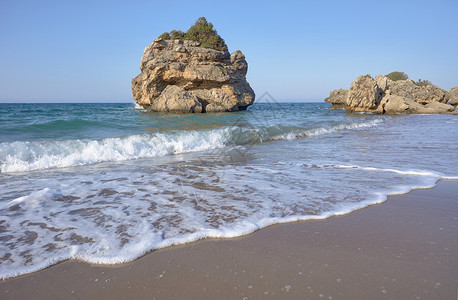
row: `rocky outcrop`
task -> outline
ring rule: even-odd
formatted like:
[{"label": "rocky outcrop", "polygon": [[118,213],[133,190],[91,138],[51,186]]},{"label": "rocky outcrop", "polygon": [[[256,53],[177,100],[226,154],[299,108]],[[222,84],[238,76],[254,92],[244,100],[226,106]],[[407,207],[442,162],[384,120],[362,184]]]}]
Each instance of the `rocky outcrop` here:
[{"label": "rocky outcrop", "polygon": [[202,106],[197,97],[192,95],[182,88],[175,85],[168,85],[155,100],[151,104],[149,108],[151,111],[172,112],[189,112],[198,113],[202,112]]},{"label": "rocky outcrop", "polygon": [[376,76],[375,79],[368,74],[360,76],[353,82],[346,96],[344,104],[342,98],[344,94],[342,89],[331,92],[330,96],[324,101],[332,103],[331,109],[342,108],[348,111],[361,112],[369,112],[382,114],[415,113],[413,114],[438,113],[442,114],[451,112],[455,109],[451,104],[458,99],[458,86],[455,90],[447,92],[436,86],[431,84],[423,85],[419,85],[408,79],[395,81],[381,75]]},{"label": "rocky outcrop", "polygon": [[346,100],[348,92],[348,90],[343,89],[339,89],[331,92],[329,97],[324,100],[326,102],[332,103],[332,105],[329,109],[344,109],[346,105]]},{"label": "rocky outcrop", "polygon": [[431,102],[427,104],[426,103],[425,107],[427,110],[431,110],[431,112],[425,112],[428,113],[436,113],[443,114],[452,112],[454,109],[454,107],[448,104],[443,103],[439,102]]},{"label": "rocky outcrop", "polygon": [[448,103],[456,108],[458,105],[458,86],[452,88],[447,92],[446,97],[446,99]]},{"label": "rocky outcrop", "polygon": [[376,111],[379,113],[398,114],[404,113],[427,114],[443,114],[452,112],[454,108],[450,105],[439,102],[431,102],[425,105],[423,105],[411,99],[396,95],[387,94],[383,98],[380,104],[380,106],[383,110]]},{"label": "rocky outcrop", "polygon": [[145,48],[140,67],[141,73],[132,80],[132,91],[135,102],[150,111],[190,113],[236,111],[245,109],[254,102],[255,98],[254,92],[246,80],[247,63],[241,51],[237,51],[230,55],[228,51],[221,51],[200,47],[200,42],[188,40],[166,40],[159,38]]},{"label": "rocky outcrop", "polygon": [[377,81],[369,75],[363,75],[365,76],[360,76],[352,83],[346,99],[346,104],[348,108],[354,111],[376,111],[380,102],[383,93],[382,89],[378,86]]},{"label": "rocky outcrop", "polygon": [[433,84],[427,85],[417,85],[411,80],[403,80],[395,81],[389,80],[387,89],[391,90],[391,94],[401,96],[407,99],[413,99],[414,101],[423,105],[434,102],[446,103],[447,102],[445,98],[446,93],[447,92]]}]

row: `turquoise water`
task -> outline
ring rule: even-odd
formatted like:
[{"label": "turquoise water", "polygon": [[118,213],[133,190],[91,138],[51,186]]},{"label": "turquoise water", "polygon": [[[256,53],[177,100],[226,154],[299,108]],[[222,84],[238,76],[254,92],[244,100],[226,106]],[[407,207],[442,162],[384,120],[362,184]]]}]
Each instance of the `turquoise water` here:
[{"label": "turquoise water", "polygon": [[326,103],[259,103],[242,112],[214,114],[170,114],[148,113],[130,104],[0,104],[0,264],[0,277],[6,278],[35,271],[66,259],[78,259],[95,263],[110,264],[131,261],[152,250],[209,237],[231,237],[244,235],[272,224],[301,220],[318,219],[344,214],[385,200],[387,195],[404,193],[416,188],[433,187],[439,179],[458,179],[456,168],[458,145],[458,117],[451,115],[382,116],[366,114],[347,114],[342,111],[329,110]]}]

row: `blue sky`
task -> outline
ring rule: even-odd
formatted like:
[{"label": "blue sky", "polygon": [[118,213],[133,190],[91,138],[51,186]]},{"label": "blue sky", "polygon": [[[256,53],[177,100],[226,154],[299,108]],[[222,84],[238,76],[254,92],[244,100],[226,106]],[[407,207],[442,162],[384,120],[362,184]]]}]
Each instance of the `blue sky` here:
[{"label": "blue sky", "polygon": [[427,79],[447,90],[458,85],[458,23],[456,19],[458,0],[444,1],[280,1],[272,3],[265,1],[75,1],[38,1],[0,0],[0,102],[133,102],[129,83],[139,72],[139,64],[144,48],[163,32],[175,29],[187,30],[201,15],[211,22],[226,41],[231,52],[240,49],[246,56],[249,66],[247,78],[258,96],[267,91],[279,101],[322,101],[333,89],[348,88],[353,80],[360,74],[386,74],[392,71],[404,71],[412,80]]}]

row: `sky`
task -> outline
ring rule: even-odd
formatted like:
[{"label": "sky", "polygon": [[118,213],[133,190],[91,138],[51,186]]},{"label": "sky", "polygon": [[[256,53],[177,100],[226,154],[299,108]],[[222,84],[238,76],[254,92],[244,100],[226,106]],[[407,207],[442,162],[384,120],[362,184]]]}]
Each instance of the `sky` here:
[{"label": "sky", "polygon": [[238,1],[85,1],[45,1],[0,0],[0,103],[11,102],[132,102],[131,79],[137,75],[144,48],[163,32],[178,29],[185,31],[201,16],[206,17],[225,40],[230,52],[240,50],[245,54],[248,64],[247,80],[255,91],[258,101],[266,91],[278,101],[306,101],[321,102],[333,89],[348,88],[358,75],[384,75],[394,71],[406,72],[412,80],[426,79],[446,90],[458,85],[458,0],[414,1],[326,1]]}]

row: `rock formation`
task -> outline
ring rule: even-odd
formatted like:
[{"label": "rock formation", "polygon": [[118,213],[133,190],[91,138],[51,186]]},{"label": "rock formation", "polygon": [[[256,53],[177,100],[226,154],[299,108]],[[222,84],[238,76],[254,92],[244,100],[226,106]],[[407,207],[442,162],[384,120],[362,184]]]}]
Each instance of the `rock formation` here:
[{"label": "rock formation", "polygon": [[346,105],[346,100],[348,92],[348,90],[343,89],[339,89],[331,92],[329,97],[324,100],[326,102],[332,103],[332,105],[329,109],[345,109]]},{"label": "rock formation", "polygon": [[145,48],[140,67],[141,73],[132,80],[132,91],[135,102],[150,111],[190,113],[236,111],[245,109],[254,102],[255,98],[254,92],[246,80],[247,63],[241,51],[235,51],[231,56],[227,50],[218,50],[201,47],[201,42],[183,39],[173,39],[167,40],[158,37],[153,43]]},{"label": "rock formation", "polygon": [[376,81],[369,75],[363,75],[365,76],[360,76],[351,84],[350,89],[347,96],[346,104],[349,109],[353,111],[376,111],[380,103],[382,96],[383,91],[381,87],[376,83],[381,80],[378,76]]},{"label": "rock formation", "polygon": [[414,113],[414,114],[433,113],[439,113],[443,114],[452,112],[458,104],[458,87],[454,88],[447,92],[434,85],[430,84],[419,85],[408,79],[394,81],[385,76],[379,75],[373,78],[369,74],[360,76],[352,83],[349,91],[341,89],[331,92],[329,97],[324,100],[333,104],[330,109],[346,109],[347,111],[362,112],[369,112],[381,114]]},{"label": "rock formation", "polygon": [[452,104],[455,108],[455,111],[458,104],[458,86],[451,88],[450,91],[447,92],[446,99],[451,106]]}]

